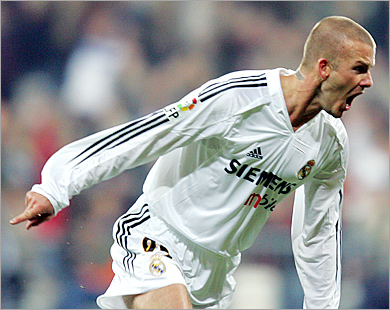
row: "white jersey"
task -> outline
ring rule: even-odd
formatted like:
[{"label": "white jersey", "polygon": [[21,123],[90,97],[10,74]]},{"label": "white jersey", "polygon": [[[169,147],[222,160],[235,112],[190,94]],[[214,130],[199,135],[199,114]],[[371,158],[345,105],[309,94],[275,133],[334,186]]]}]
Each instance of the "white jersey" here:
[{"label": "white jersey", "polygon": [[280,74],[294,74],[284,69],[233,72],[206,83],[177,102],[143,118],[100,132],[65,146],[50,158],[42,171],[42,184],[34,186],[32,190],[48,197],[57,212],[67,206],[71,197],[102,180],[111,178],[126,170],[158,159],[148,175],[143,188],[151,213],[162,219],[178,233],[200,246],[225,256],[232,256],[251,246],[269,216],[280,201],[299,187],[296,192],[292,228],[293,249],[297,268],[305,294],[305,307],[320,308],[337,307],[339,302],[340,258],[340,240],[342,189],[346,174],[348,146],[347,135],[342,121],[322,112],[294,132],[289,117],[280,82]]}]

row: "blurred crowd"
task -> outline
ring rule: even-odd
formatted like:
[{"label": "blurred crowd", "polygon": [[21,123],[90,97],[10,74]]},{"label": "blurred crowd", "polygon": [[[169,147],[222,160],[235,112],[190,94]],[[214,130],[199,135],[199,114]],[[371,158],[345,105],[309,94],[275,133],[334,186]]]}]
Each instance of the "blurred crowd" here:
[{"label": "blurred crowd", "polygon": [[[355,101],[351,110],[343,118],[350,136],[351,153],[348,178],[346,182],[343,227],[343,283],[342,308],[388,309],[389,305],[389,116],[388,1],[296,1],[211,2],[207,1],[161,2],[147,1],[84,1],[1,1],[1,154],[2,209],[1,226],[1,307],[38,309],[71,308],[97,308],[94,299],[106,289],[113,275],[109,250],[112,242],[111,231],[114,220],[131,205],[141,192],[142,184],[150,165],[142,166],[87,190],[72,200],[71,205],[52,220],[27,232],[22,225],[12,227],[7,222],[24,209],[24,193],[40,180],[40,172],[46,160],[63,145],[92,133],[142,116],[177,100],[209,79],[240,69],[297,68],[301,58],[304,40],[315,23],[327,15],[345,15],[360,23],[371,32],[378,45],[376,65],[372,72],[375,85]],[[295,271],[290,242],[292,196],[277,207],[253,247],[243,254],[243,264],[237,272],[237,294],[233,308],[302,308],[302,293]]]}]

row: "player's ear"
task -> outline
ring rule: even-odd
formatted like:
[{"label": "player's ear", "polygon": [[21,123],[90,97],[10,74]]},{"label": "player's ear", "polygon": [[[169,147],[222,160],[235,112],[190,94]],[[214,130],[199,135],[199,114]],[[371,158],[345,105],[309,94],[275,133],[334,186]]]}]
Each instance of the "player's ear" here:
[{"label": "player's ear", "polygon": [[320,76],[322,80],[326,80],[329,76],[332,69],[332,68],[329,62],[326,58],[319,58],[317,62],[317,69]]}]

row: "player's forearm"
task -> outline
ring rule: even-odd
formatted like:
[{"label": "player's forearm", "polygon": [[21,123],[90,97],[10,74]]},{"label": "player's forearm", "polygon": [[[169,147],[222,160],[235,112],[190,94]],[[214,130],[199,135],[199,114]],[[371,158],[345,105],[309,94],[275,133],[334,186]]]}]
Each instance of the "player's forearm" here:
[{"label": "player's forearm", "polygon": [[304,309],[337,309],[340,301],[340,278],[341,272],[339,258],[337,252],[336,240],[330,240],[314,245],[306,246],[304,239],[294,244],[294,255],[297,268],[297,272],[304,291]]}]

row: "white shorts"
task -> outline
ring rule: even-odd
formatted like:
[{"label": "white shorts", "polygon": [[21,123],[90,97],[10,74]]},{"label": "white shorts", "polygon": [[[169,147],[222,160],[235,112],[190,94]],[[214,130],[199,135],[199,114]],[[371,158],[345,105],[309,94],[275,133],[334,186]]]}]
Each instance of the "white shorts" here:
[{"label": "white shorts", "polygon": [[170,285],[180,283],[186,286],[194,308],[228,308],[231,303],[235,286],[235,281],[232,275],[242,259],[240,255],[233,257],[224,257],[197,246],[168,228],[163,221],[149,212],[148,204],[144,200],[142,195],[131,208],[115,222],[113,230],[114,243],[111,249],[111,255],[113,259],[112,267],[115,275],[109,287],[105,293],[97,298],[97,303],[100,308],[107,309],[122,309],[127,308],[121,296],[139,294]]}]

